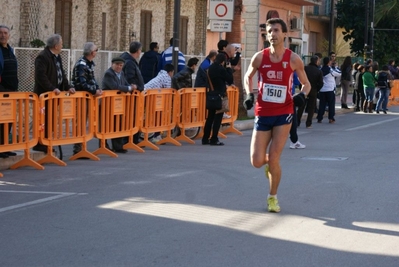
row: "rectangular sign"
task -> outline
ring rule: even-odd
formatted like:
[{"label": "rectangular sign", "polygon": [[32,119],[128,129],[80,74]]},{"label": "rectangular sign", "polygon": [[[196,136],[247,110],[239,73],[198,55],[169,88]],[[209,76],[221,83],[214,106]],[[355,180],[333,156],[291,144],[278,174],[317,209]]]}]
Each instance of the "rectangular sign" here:
[{"label": "rectangular sign", "polygon": [[209,5],[209,19],[212,20],[233,20],[234,18],[234,0],[210,0]]},{"label": "rectangular sign", "polygon": [[211,20],[210,23],[210,25],[211,31],[216,32],[231,32],[232,28],[232,21],[215,20]]}]

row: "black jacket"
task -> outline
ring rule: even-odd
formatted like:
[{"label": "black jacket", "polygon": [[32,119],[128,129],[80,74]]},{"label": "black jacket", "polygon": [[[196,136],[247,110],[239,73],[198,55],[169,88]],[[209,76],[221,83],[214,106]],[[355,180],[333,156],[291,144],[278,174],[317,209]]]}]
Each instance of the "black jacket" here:
[{"label": "black jacket", "polygon": [[191,76],[194,72],[190,67],[186,66],[185,68],[176,74],[172,77],[172,88],[177,89],[187,88],[191,88],[192,86],[192,78]]},{"label": "black jacket", "polygon": [[140,92],[144,90],[144,82],[139,66],[137,62],[128,52],[124,52],[121,56],[125,61],[125,63],[122,69],[125,75],[125,77],[129,84],[135,84]]},{"label": "black jacket", "polygon": [[151,79],[157,76],[158,72],[158,64],[160,56],[161,55],[157,52],[152,50],[145,52],[141,58],[139,63],[139,67],[144,81],[144,83],[148,83]]},{"label": "black jacket", "polygon": [[324,84],[323,79],[323,73],[316,64],[309,63],[304,69],[308,79],[311,85],[311,89],[310,94],[312,94],[316,95],[318,91],[322,88]]},{"label": "black jacket", "polygon": [[226,68],[219,64],[215,63],[214,63],[209,67],[208,71],[209,77],[211,82],[213,86],[214,91],[219,92],[223,97],[226,93],[226,85],[231,85],[233,82],[233,72],[231,68]]},{"label": "black jacket", "polygon": [[46,92],[50,92],[57,88],[62,91],[67,91],[72,86],[70,86],[66,75],[62,65],[62,60],[60,55],[58,55],[58,59],[61,64],[62,77],[62,81],[59,86],[58,83],[56,61],[57,60],[55,56],[48,47],[45,47],[44,50],[39,53],[35,60],[35,81],[34,92],[38,95]]},{"label": "black jacket", "polygon": [[94,75],[94,67],[95,65],[93,61],[89,61],[86,57],[82,56],[76,63],[74,67],[73,72],[71,83],[72,83],[76,91],[86,91],[94,95],[99,88],[99,86],[96,81]]}]

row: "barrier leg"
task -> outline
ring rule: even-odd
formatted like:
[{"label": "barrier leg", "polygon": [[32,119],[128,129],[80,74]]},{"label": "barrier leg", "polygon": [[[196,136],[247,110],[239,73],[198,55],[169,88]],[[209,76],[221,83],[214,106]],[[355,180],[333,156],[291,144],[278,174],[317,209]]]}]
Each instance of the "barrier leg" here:
[{"label": "barrier leg", "polygon": [[101,159],[95,155],[87,150],[87,144],[88,143],[84,142],[82,144],[82,150],[77,153],[69,158],[69,160],[75,160],[79,158],[87,158],[93,160],[98,161]]},{"label": "barrier leg", "polygon": [[41,165],[37,162],[30,158],[30,151],[29,149],[25,149],[24,151],[24,155],[23,159],[22,159],[11,166],[10,169],[16,169],[20,167],[27,166],[29,166],[39,170],[44,170],[44,166]]},{"label": "barrier leg", "polygon": [[243,135],[243,133],[239,131],[239,130],[234,127],[234,122],[231,122],[229,127],[221,132],[225,134],[228,133],[236,133],[238,135]]},{"label": "barrier leg", "polygon": [[129,137],[129,142],[122,147],[125,149],[129,149],[136,150],[136,151],[141,153],[145,152],[142,148],[135,144],[134,144],[133,140],[133,136],[131,134]]},{"label": "barrier leg", "polygon": [[180,128],[180,135],[175,138],[175,140],[183,141],[187,141],[186,142],[191,144],[195,144],[195,142],[188,137],[185,133],[185,129],[184,128]]},{"label": "barrier leg", "polygon": [[[148,140],[148,133],[146,133],[148,132],[144,133],[144,138],[142,142],[141,140],[141,142],[137,144],[137,146],[142,147],[149,147],[153,149],[154,150],[160,150],[160,148]],[[162,138],[161,142],[163,140]],[[170,133],[169,134],[170,136]]]},{"label": "barrier leg", "polygon": [[176,139],[172,138],[171,134],[171,130],[173,129],[168,129],[170,130],[166,131],[167,133],[166,137],[165,137],[158,142],[156,143],[160,145],[162,144],[169,143],[171,143],[177,146],[179,146],[183,145],[176,140],[177,138]]},{"label": "barrier leg", "polygon": [[106,147],[105,142],[106,144],[106,139],[99,139],[101,144],[99,148],[93,152],[94,155],[98,155],[103,154],[111,156],[109,157],[117,158],[118,156],[118,155]]},{"label": "barrier leg", "polygon": [[54,156],[52,152],[53,150],[53,148],[50,144],[48,147],[47,153],[45,157],[38,161],[39,164],[49,163],[53,163],[60,166],[67,166],[67,164],[63,161]]}]

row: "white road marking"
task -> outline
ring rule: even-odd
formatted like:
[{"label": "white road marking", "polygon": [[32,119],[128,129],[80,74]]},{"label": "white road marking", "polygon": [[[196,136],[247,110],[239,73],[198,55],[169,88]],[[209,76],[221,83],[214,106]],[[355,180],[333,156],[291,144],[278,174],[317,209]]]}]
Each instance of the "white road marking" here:
[{"label": "white road marking", "polygon": [[11,210],[25,207],[42,203],[46,202],[65,197],[76,195],[85,195],[88,193],[75,193],[57,192],[37,191],[24,191],[4,190],[0,190],[0,193],[15,193],[36,194],[50,194],[55,196],[52,196],[36,200],[23,203],[6,207],[2,208],[0,208],[0,213]]},{"label": "white road marking", "polygon": [[347,129],[344,131],[352,131],[359,130],[371,127],[393,121],[399,120],[399,118],[392,118],[394,119],[390,119],[377,122],[364,125],[357,127]]}]

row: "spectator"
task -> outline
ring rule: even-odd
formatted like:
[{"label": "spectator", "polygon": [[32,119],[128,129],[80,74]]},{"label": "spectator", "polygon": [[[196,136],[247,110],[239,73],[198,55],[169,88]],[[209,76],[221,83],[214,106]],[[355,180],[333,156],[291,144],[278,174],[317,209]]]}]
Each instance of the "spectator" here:
[{"label": "spectator", "polygon": [[[35,59],[35,79],[34,92],[38,95],[48,92],[54,92],[57,96],[62,91],[68,91],[71,93],[75,93],[75,89],[70,85],[62,64],[62,59],[60,55],[63,47],[63,41],[61,35],[57,34],[52,34],[47,40],[46,46]],[[37,151],[47,152],[47,145],[38,144],[32,148]],[[46,111],[45,116],[45,137],[47,137],[48,132],[47,128],[48,122],[47,124],[48,114]]]},{"label": "spectator", "polygon": [[150,45],[150,50],[144,53],[140,60],[139,65],[140,70],[145,84],[146,83],[147,83],[152,79],[157,76],[159,70],[158,66],[160,58],[160,54],[158,53],[159,47],[157,42],[152,42]]},{"label": "spectator", "polygon": [[[210,86],[212,83],[213,90],[219,93],[222,97],[226,95],[226,84],[231,84],[233,79],[231,64],[229,63],[224,67],[226,61],[226,57],[224,53],[219,53],[216,58],[213,64],[209,67],[207,72]],[[202,145],[209,145],[221,146],[225,144],[218,140],[218,135],[222,120],[223,116],[223,113],[216,114],[216,110],[212,110],[208,109],[207,117],[204,128],[204,133],[202,139]],[[211,135],[212,130],[212,137]]]},{"label": "spectator", "polygon": [[389,71],[390,71],[392,76],[393,76],[393,79],[399,79],[399,68],[397,65],[395,68],[395,60],[389,60],[389,65],[388,63]]},{"label": "spectator", "polygon": [[[173,38],[171,38],[170,41],[170,45],[161,55],[160,63],[159,66],[159,70],[162,70],[166,64],[173,64]],[[179,72],[184,69],[186,64],[185,62],[185,58],[182,52],[180,50],[178,53],[178,72]]]},{"label": "spectator", "polygon": [[125,61],[123,67],[123,69],[124,75],[129,85],[130,84],[131,85],[133,90],[138,89],[136,90],[143,91],[144,89],[144,81],[139,67],[138,60],[140,57],[141,53],[141,49],[142,47],[140,42],[133,41],[135,42],[130,43],[129,50],[129,54],[128,52],[124,52],[120,57],[124,59]]},{"label": "spectator", "polygon": [[[132,92],[134,89],[134,84],[129,84],[124,74],[123,69],[125,61],[122,57],[117,57],[112,59],[112,66],[105,72],[102,83],[102,88],[105,90],[117,90],[125,92]],[[128,151],[123,148],[124,142],[124,137],[119,138],[115,138],[111,139],[112,141],[112,147],[114,152],[121,153],[125,153]]]},{"label": "spectator", "polygon": [[190,88],[193,86],[192,81],[192,75],[195,71],[197,67],[199,60],[198,58],[194,57],[189,59],[187,66],[172,77],[172,88],[177,89],[186,88]]},{"label": "spectator", "polygon": [[[291,142],[290,143],[290,149],[303,149],[307,146],[299,142],[298,134],[297,133],[297,128],[299,125],[299,123],[297,115],[297,108],[294,104],[293,115],[293,117],[290,130],[290,135],[289,137]],[[292,93],[292,95],[295,95],[296,87],[301,85],[301,84],[295,71],[293,74]],[[306,105],[304,103],[303,105],[298,107],[298,108],[302,108]]]},{"label": "spectator", "polygon": [[341,94],[340,98],[341,104],[341,108],[345,109],[349,109],[348,105],[347,104],[347,99],[350,83],[351,85],[352,77],[352,72],[351,74],[352,66],[351,56],[346,56],[343,63],[340,68],[341,70]]},{"label": "spectator", "polygon": [[211,50],[208,55],[203,61],[200,65],[198,69],[194,87],[206,87],[207,85],[207,74],[206,72],[207,70],[214,61],[216,57],[217,53],[217,51],[215,50]]},{"label": "spectator", "polygon": [[157,76],[144,85],[144,90],[152,89],[157,88],[171,88],[171,82],[174,72],[174,66],[171,64],[166,64],[163,70],[160,71]]},{"label": "spectator", "polygon": [[387,114],[386,109],[387,111],[387,106],[390,88],[389,87],[389,82],[392,78],[391,74],[390,73],[388,65],[384,65],[381,70],[378,74],[376,78],[377,78],[377,85],[379,89],[379,97],[376,105],[376,109],[375,109],[377,114],[379,113],[381,105],[382,105],[382,110],[384,114]]},{"label": "spectator", "polygon": [[237,66],[240,60],[241,54],[241,49],[237,48],[230,44],[230,46],[227,40],[220,40],[217,45],[218,49],[218,53],[224,53],[227,59],[225,65],[226,68],[227,61],[228,63],[229,61],[233,69],[235,66]]},{"label": "spectator", "polygon": [[355,111],[359,111],[361,110],[365,112],[363,108],[363,104],[365,100],[365,97],[363,83],[362,77],[365,69],[364,65],[359,65],[357,69],[358,69],[357,74],[356,72],[355,78],[356,82],[355,87],[356,88],[355,93],[357,94],[356,98],[356,102]]},{"label": "spectator", "polygon": [[[97,46],[92,42],[87,42],[84,46],[83,51],[83,55],[75,64],[72,74],[72,79],[71,83],[73,84],[76,91],[85,91],[90,93],[95,96],[102,96],[102,91],[99,87],[94,76],[94,67],[95,65],[93,61],[97,54],[98,50]],[[82,150],[82,143],[76,143],[73,147],[73,154],[76,154]]]},{"label": "spectator", "polygon": [[[17,60],[14,53],[14,50],[8,43],[10,36],[10,31],[9,27],[4,25],[0,25],[0,92],[16,92],[18,89],[18,71]],[[8,138],[9,132],[5,132],[5,124],[0,124],[0,145],[4,144],[4,138]],[[18,155],[14,152],[8,151],[0,153],[0,158],[7,158],[10,156],[14,156]],[[11,127],[8,128],[11,130]]]},{"label": "spectator", "polygon": [[323,87],[320,89],[319,96],[320,101],[317,119],[318,124],[322,122],[326,107],[326,104],[328,104],[328,115],[329,123],[335,123],[335,93],[336,81],[335,83],[336,78],[340,78],[341,74],[334,70],[331,66],[333,60],[326,56],[323,60],[323,66],[321,69],[323,76]]},{"label": "spectator", "polygon": [[375,82],[376,82],[375,78],[373,74],[373,68],[371,64],[369,64],[365,66],[365,71],[362,76],[363,86],[364,87],[365,99],[363,109],[366,114],[367,112],[372,113],[373,107],[373,101],[375,90]]},{"label": "spectator", "polygon": [[[356,75],[358,71],[358,68],[360,64],[356,62],[352,66],[352,85],[353,89],[352,102],[355,108],[355,111],[359,111],[360,109],[359,107],[359,110],[356,110],[356,106],[358,94],[357,88],[358,86],[356,79]],[[360,93],[359,96],[360,98]]]},{"label": "spectator", "polygon": [[[306,103],[307,107],[307,111],[306,128],[311,128],[312,124],[313,116],[316,108],[317,100],[317,95],[320,90],[323,86],[323,73],[319,68],[320,62],[320,58],[315,55],[310,58],[310,63],[304,68],[308,79],[311,85],[311,89],[308,95],[308,98]],[[298,108],[298,125],[300,125],[302,115],[305,108],[304,106]]]}]

